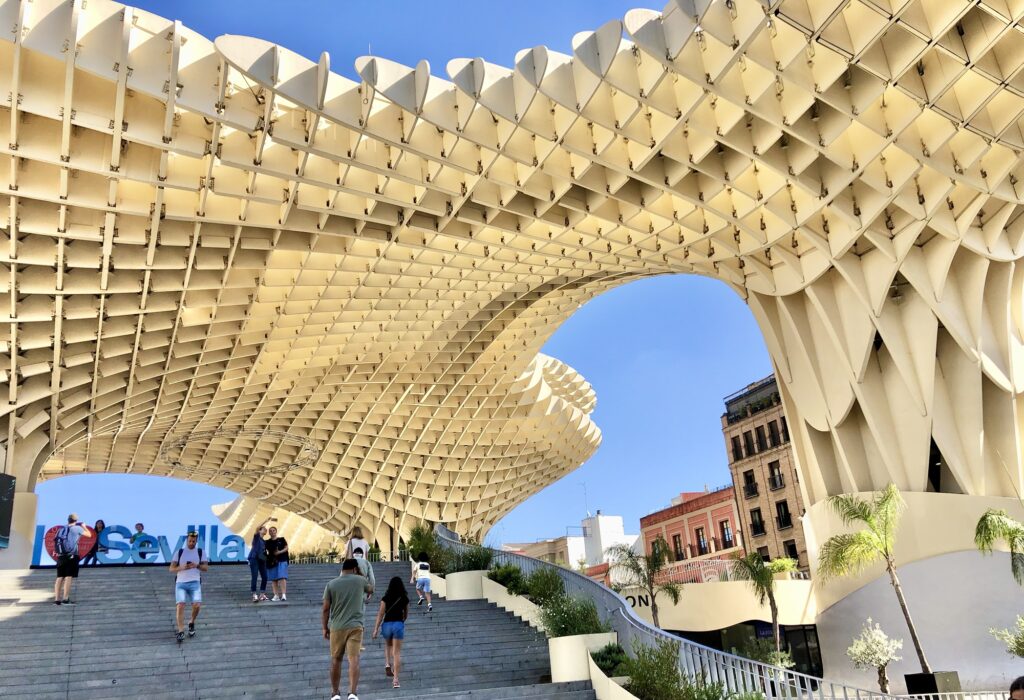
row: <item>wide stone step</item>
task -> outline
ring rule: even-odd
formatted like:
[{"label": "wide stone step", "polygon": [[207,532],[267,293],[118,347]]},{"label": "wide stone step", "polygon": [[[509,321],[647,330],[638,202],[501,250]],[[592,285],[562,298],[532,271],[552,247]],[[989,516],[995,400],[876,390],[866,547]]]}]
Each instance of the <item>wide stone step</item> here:
[{"label": "wide stone step", "polygon": [[[173,638],[173,578],[164,567],[85,569],[74,591],[79,604],[71,607],[51,605],[53,571],[38,571],[17,580],[0,576],[5,598],[18,602],[0,608],[0,629],[9,643],[0,644],[0,696],[14,699],[211,698],[329,698],[327,643],[320,634],[321,597],[325,584],[338,573],[339,565],[292,565],[287,603],[251,603],[246,567],[216,566],[203,576],[204,607],[197,625],[198,636],[179,645]],[[550,672],[546,638],[522,622],[485,601],[448,601],[435,594],[433,612],[415,604],[416,598],[408,581],[408,564],[375,564],[378,590],[366,608],[360,699],[415,697],[445,700],[495,698],[592,700],[589,684],[544,684]],[[402,688],[395,690],[383,672],[384,642],[369,639],[382,593],[392,575],[401,577],[411,600],[401,674]]]}]

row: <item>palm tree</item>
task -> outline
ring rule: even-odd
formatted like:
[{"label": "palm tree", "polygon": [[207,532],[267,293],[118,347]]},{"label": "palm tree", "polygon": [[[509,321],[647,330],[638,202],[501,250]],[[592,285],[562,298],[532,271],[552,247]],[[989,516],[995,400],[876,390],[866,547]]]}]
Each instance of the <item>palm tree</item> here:
[{"label": "palm tree", "polygon": [[1009,546],[1011,558],[1011,571],[1015,580],[1019,585],[1024,585],[1024,524],[1010,517],[1006,511],[1001,509],[988,509],[976,524],[975,543],[979,550],[984,553],[991,553],[996,543],[1004,540]]},{"label": "palm tree", "polygon": [[790,558],[781,558],[766,562],[759,553],[755,552],[743,557],[737,557],[733,563],[731,572],[734,579],[747,581],[758,600],[760,605],[768,604],[770,609],[776,653],[781,653],[781,637],[778,619],[778,608],[775,596],[775,574],[796,571],[798,562]]},{"label": "palm tree", "polygon": [[846,526],[861,524],[866,528],[851,533],[836,535],[828,539],[820,549],[818,573],[822,580],[859,573],[874,562],[883,561],[907,624],[923,673],[932,673],[927,660],[905,599],[898,576],[893,552],[896,532],[905,504],[897,487],[891,483],[871,500],[865,500],[855,495],[834,495],[827,500]]},{"label": "palm tree", "polygon": [[610,547],[607,551],[615,569],[623,572],[626,585],[639,587],[650,596],[653,624],[660,628],[657,598],[658,593],[664,593],[675,603],[679,602],[682,586],[673,582],[660,582],[661,574],[670,561],[668,543],[660,536],[651,544],[651,553],[647,555],[635,553],[630,545],[621,544]]}]

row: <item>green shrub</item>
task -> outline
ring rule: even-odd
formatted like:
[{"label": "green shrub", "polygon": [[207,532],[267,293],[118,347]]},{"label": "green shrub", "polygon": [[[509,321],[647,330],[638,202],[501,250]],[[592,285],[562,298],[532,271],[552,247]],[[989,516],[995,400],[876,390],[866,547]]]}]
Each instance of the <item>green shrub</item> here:
[{"label": "green shrub", "polygon": [[564,584],[557,570],[551,567],[540,567],[530,574],[526,581],[526,587],[529,598],[538,605],[542,606],[548,601],[565,595]]},{"label": "green shrub", "polygon": [[773,639],[760,638],[750,641],[739,650],[739,654],[749,659],[763,663],[788,669],[795,665],[790,653],[786,650],[776,651]]},{"label": "green shrub", "polygon": [[630,680],[626,689],[640,700],[690,700],[684,693],[682,676],[679,669],[679,643],[666,640],[659,642],[657,646],[649,647],[634,639],[633,651],[634,656],[625,660],[623,667]]},{"label": "green shrub", "polygon": [[433,558],[434,551],[439,548],[432,528],[427,522],[422,521],[414,525],[410,531],[406,546],[413,558],[417,557],[421,552],[425,552]]},{"label": "green shrub", "polygon": [[759,691],[747,691],[740,693],[734,693],[728,697],[728,700],[766,700],[765,694]]},{"label": "green shrub", "polygon": [[489,548],[479,545],[472,545],[467,549],[457,553],[451,552],[451,562],[446,573],[454,573],[464,571],[477,571],[489,569],[493,558],[493,553]]},{"label": "green shrub", "polygon": [[611,677],[628,675],[625,669],[626,654],[621,645],[617,643],[612,643],[595,652],[591,653],[595,663],[607,677]]},{"label": "green shrub", "polygon": [[563,595],[551,598],[541,607],[541,620],[546,630],[551,637],[558,637],[605,632],[611,627],[602,621],[593,600],[583,598],[569,597]]},{"label": "green shrub", "polygon": [[727,696],[725,684],[721,682],[712,682],[703,677],[697,678],[691,678],[683,675],[681,684],[682,696],[685,700],[724,700]]},{"label": "green shrub", "polygon": [[517,595],[522,595],[527,592],[525,580],[520,569],[516,566],[511,564],[508,564],[495,567],[488,572],[488,578],[503,586],[510,594]]}]

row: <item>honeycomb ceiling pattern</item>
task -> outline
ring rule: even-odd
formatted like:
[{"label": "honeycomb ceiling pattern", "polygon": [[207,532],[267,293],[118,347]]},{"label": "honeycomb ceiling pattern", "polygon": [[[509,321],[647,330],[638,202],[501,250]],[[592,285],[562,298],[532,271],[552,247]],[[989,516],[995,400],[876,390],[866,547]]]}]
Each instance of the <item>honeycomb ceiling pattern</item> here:
[{"label": "honeycomb ceiling pattern", "polygon": [[[6,256],[9,338],[3,341],[7,467],[42,479],[86,471],[150,473],[201,479],[243,494],[233,513],[279,508],[333,532],[358,524],[382,537],[424,517],[479,535],[524,498],[583,463],[599,445],[592,389],[573,369],[537,353],[558,324],[593,296],[632,279],[671,272],[720,278],[748,299],[778,371],[809,501],[896,481],[905,489],[961,492],[1006,495],[1020,482],[1021,333],[1024,146],[1024,0],[673,0],[663,11],[639,10],[572,38],[572,56],[539,47],[522,50],[509,68],[474,59],[453,59],[443,77],[374,56],[357,60],[358,83],[333,72],[326,53],[315,62],[262,40],[228,35],[211,41],[170,20],[103,0],[0,2],[0,122],[10,129],[0,153],[0,189],[7,201]],[[942,453],[941,468],[928,477],[931,440]]]}]

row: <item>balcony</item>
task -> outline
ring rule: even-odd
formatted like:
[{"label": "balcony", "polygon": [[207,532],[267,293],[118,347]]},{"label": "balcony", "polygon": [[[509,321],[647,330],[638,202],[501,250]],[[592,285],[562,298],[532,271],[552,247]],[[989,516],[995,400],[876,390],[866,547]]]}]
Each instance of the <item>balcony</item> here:
[{"label": "balcony", "polygon": [[716,544],[718,545],[718,549],[729,549],[735,547],[735,540],[731,537],[727,538],[722,538],[720,541],[716,539]]},{"label": "balcony", "polygon": [[790,513],[785,515],[780,515],[776,516],[777,526],[779,530],[787,529],[792,527],[792,519]]},{"label": "balcony", "polygon": [[782,473],[778,473],[769,475],[769,486],[772,491],[778,490],[784,488],[785,484],[784,477]]},{"label": "balcony", "polygon": [[755,521],[751,523],[751,531],[753,536],[762,536],[766,534],[764,523],[760,521]]},{"label": "balcony", "polygon": [[758,486],[756,482],[751,482],[743,484],[743,490],[745,498],[752,498],[758,495]]}]

